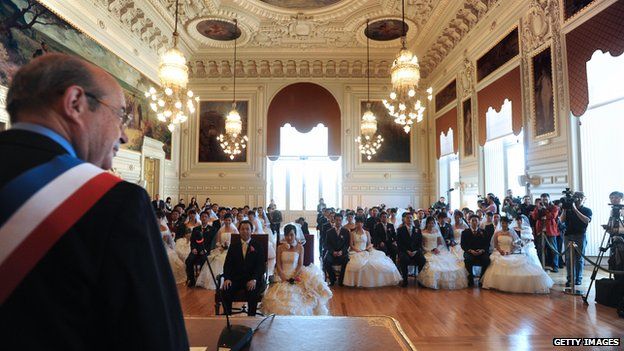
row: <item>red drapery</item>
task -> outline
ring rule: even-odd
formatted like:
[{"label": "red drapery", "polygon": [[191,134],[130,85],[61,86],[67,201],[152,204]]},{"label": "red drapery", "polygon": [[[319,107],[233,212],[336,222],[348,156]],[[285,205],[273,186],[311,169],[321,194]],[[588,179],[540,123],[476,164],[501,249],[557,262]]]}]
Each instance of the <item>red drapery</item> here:
[{"label": "red drapery", "polygon": [[453,108],[435,120],[436,130],[436,148],[437,158],[439,159],[441,156],[440,139],[441,133],[447,134],[448,130],[451,129],[453,130],[453,148],[455,153],[459,152],[458,151],[458,140],[459,132],[457,126],[457,108]]},{"label": "red drapery", "polygon": [[278,156],[280,152],[280,128],[288,123],[302,133],[308,132],[320,122],[328,128],[328,152],[330,156],[341,156],[341,114],[339,105],[331,93],[322,86],[311,83],[294,83],[280,90],[272,100],[269,106],[267,116],[267,156]]},{"label": "red drapery", "polygon": [[522,96],[521,87],[520,68],[516,67],[497,80],[480,90],[478,94],[479,142],[482,147],[487,142],[486,124],[486,112],[490,107],[499,112],[506,98],[512,102],[512,125],[514,134],[517,135],[522,131]]},{"label": "red drapery", "polygon": [[579,117],[585,113],[589,102],[586,65],[595,51],[609,52],[613,56],[620,56],[624,51],[624,1],[620,0],[611,5],[570,32],[566,36],[567,59],[569,82],[570,110],[575,116]]}]

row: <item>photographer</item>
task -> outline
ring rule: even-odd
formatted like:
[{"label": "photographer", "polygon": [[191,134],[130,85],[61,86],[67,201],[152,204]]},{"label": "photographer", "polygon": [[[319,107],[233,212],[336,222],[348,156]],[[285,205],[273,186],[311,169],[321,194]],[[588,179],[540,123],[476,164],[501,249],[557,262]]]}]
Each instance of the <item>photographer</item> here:
[{"label": "photographer", "polygon": [[445,197],[440,197],[438,201],[433,204],[432,207],[435,210],[442,210],[446,211],[448,206],[447,206]]},{"label": "photographer", "polygon": [[[567,248],[570,241],[575,242],[579,250],[583,254],[585,253],[586,239],[586,230],[592,216],[592,212],[589,208],[582,206],[586,196],[581,192],[575,192],[572,196],[572,203],[569,208],[564,201],[561,219],[566,225],[566,234],[564,238],[565,247]],[[575,261],[573,262],[569,259],[569,251],[566,255],[566,269],[568,274],[566,275],[567,281],[566,286],[569,287],[573,283],[569,281],[569,271],[574,265],[575,275],[575,285],[580,285],[582,281],[583,261],[582,255],[575,255]]]},{"label": "photographer", "polygon": [[[541,240],[547,240],[553,247],[557,248],[557,238],[560,234],[558,229],[557,220],[559,213],[559,208],[550,202],[550,196],[546,192],[540,195],[541,200],[533,211],[531,215],[535,222],[535,226],[536,230],[534,234],[537,247],[541,249],[542,245]],[[559,260],[559,256],[555,253],[551,251],[552,255],[552,272],[558,272]],[[546,251],[538,250],[538,254],[541,261],[541,255],[546,254]],[[546,247],[546,250],[551,250],[550,247]]]},{"label": "photographer", "polygon": [[[612,236],[612,240],[609,261],[609,269],[620,271],[624,270],[624,240],[623,215],[624,205],[621,204],[624,197],[623,193],[618,191],[614,191],[609,196],[612,209],[611,215],[608,222],[607,229]],[[619,284],[624,284],[624,275],[620,274],[616,274],[615,279],[621,283]]]}]

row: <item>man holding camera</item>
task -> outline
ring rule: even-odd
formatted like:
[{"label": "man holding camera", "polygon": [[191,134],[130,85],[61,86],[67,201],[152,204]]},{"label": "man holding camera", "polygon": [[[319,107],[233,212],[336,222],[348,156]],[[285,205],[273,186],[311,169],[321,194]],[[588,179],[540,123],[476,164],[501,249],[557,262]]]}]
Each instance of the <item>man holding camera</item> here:
[{"label": "man holding camera", "polygon": [[[575,242],[579,250],[583,254],[585,253],[586,239],[586,230],[592,216],[592,212],[589,208],[582,206],[586,196],[581,192],[575,192],[572,196],[573,202],[569,208],[564,202],[561,219],[566,225],[566,234],[564,240],[566,249],[570,241]],[[580,254],[575,255],[575,262],[570,261],[569,250],[566,254],[566,260],[567,280],[566,287],[568,287],[573,283],[569,281],[569,271],[574,265],[575,275],[575,285],[580,285],[582,281],[583,259]]]},{"label": "man holding camera", "polygon": [[[541,247],[541,240],[546,240],[550,243],[552,247],[557,247],[557,238],[559,235],[557,220],[559,213],[559,208],[550,202],[550,196],[546,192],[540,195],[541,200],[531,214],[536,224],[536,229],[535,236],[537,247]],[[558,272],[559,260],[559,256],[554,252],[552,252],[552,272]],[[538,255],[540,256],[546,254],[546,251],[538,250]],[[545,250],[551,250],[548,246]]]}]

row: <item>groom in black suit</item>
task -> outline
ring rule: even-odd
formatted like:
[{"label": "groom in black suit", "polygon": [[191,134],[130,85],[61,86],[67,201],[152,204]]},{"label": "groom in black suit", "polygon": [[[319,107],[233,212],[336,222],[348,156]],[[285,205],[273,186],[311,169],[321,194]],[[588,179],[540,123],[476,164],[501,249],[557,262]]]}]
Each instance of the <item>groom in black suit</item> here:
[{"label": "groom in black suit", "polygon": [[332,266],[340,264],[341,266],[339,285],[342,286],[344,276],[345,268],[349,260],[348,256],[348,252],[350,241],[350,235],[347,229],[341,226],[342,220],[342,216],[340,213],[336,213],[334,219],[334,226],[326,231],[325,250],[325,255],[323,261],[323,267],[329,278],[330,282],[330,286],[334,285],[336,280],[335,273]]},{"label": "groom in black suit", "polygon": [[387,213],[384,211],[379,214],[380,221],[374,226],[374,230],[371,234],[372,238],[371,239],[372,243],[376,249],[384,252],[387,256],[391,258],[393,262],[396,262],[397,253],[396,232],[393,224],[387,221],[388,217]]},{"label": "groom in black suit", "polygon": [[481,266],[482,268],[481,275],[482,277],[490,263],[489,252],[490,238],[487,232],[483,229],[479,228],[479,217],[473,214],[470,218],[470,228],[463,230],[461,237],[461,246],[464,253],[464,262],[469,275],[468,280],[469,286],[473,286],[473,266]]},{"label": "groom in black suit", "polygon": [[408,267],[410,264],[417,265],[419,272],[423,270],[426,260],[423,254],[423,239],[420,230],[414,225],[413,214],[409,212],[403,213],[403,221],[404,225],[399,228],[397,232],[397,240],[399,260],[401,273],[403,278],[402,287],[407,287],[408,279]]},{"label": "groom in black suit", "polygon": [[249,316],[255,316],[260,295],[265,288],[264,277],[266,262],[263,245],[256,240],[251,238],[251,234],[253,226],[249,220],[244,220],[239,223],[239,228],[240,240],[232,241],[226,257],[223,269],[224,284],[220,287],[223,291],[223,304],[226,314],[231,314],[232,302],[232,297],[234,293],[241,290],[245,290],[249,308],[248,313]]}]

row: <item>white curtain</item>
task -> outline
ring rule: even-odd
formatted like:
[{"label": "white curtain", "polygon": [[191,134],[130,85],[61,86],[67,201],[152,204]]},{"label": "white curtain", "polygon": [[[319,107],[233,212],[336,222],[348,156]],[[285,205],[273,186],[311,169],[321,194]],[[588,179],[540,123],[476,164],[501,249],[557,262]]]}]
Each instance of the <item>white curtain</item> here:
[{"label": "white curtain", "polygon": [[610,213],[608,194],[615,190],[624,191],[624,160],[622,156],[624,148],[624,87],[622,83],[624,79],[624,55],[615,58],[597,51],[587,65],[589,96],[589,105],[585,114],[581,117],[580,138],[582,181],[583,190],[586,196],[585,206],[593,210],[593,218],[588,228],[586,254],[594,256],[598,255],[600,245],[604,231],[600,224],[606,224]]},{"label": "white curtain", "polygon": [[454,141],[453,137],[454,137],[453,133],[454,133],[452,128],[450,128],[445,135],[444,132],[441,132],[439,137],[440,147],[440,154],[441,156],[445,156],[454,153]]}]

